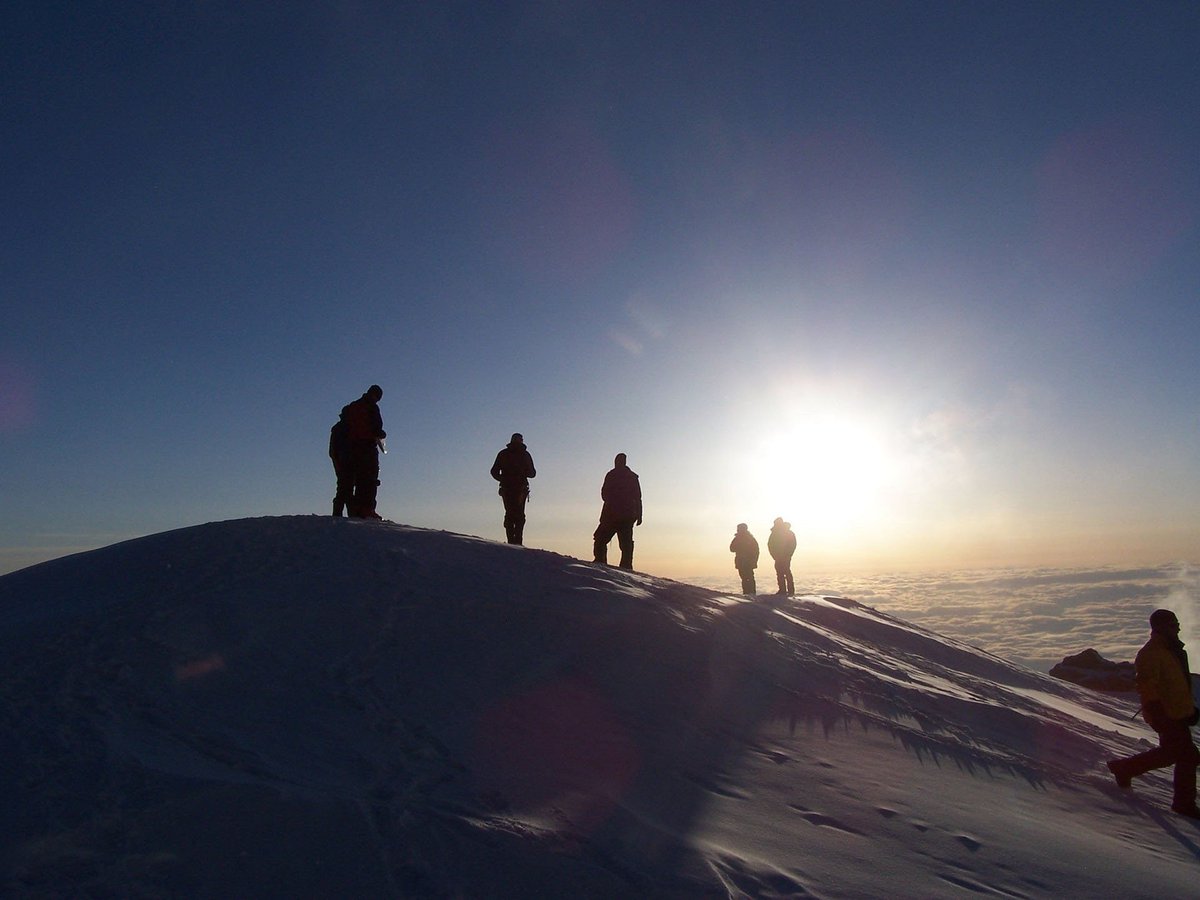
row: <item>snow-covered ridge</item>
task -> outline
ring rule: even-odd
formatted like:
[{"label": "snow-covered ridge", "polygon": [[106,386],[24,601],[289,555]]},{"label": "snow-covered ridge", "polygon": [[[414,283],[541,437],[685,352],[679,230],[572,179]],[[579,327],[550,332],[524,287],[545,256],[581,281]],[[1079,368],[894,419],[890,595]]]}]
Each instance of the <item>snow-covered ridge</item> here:
[{"label": "snow-covered ridge", "polygon": [[1184,896],[1194,883],[1200,832],[1163,814],[1166,779],[1141,781],[1131,795],[1113,789],[1101,762],[1151,736],[1126,704],[1030,671],[846,599],[814,596],[756,601],[483,539],[387,524],[312,516],[213,522],[42,564],[1,578],[0,787],[11,815],[0,829],[4,897],[121,893],[133,896],[596,896],[960,896],[965,890],[1012,896]]}]

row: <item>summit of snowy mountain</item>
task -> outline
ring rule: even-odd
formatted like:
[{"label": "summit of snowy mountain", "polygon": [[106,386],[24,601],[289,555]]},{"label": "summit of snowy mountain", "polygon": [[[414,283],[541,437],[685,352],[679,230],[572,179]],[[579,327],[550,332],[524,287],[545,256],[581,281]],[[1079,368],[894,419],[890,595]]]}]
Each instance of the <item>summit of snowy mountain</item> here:
[{"label": "summit of snowy mountain", "polygon": [[237,520],[174,530],[0,576],[0,792],[8,812],[0,826],[0,891],[4,896],[259,897],[696,897],[1184,896],[1194,891],[1200,829],[1166,811],[1170,784],[1161,773],[1118,791],[1102,763],[1144,747],[1153,734],[1132,717],[1133,705],[1033,672],[842,597],[745,598],[525,548],[394,524],[309,516]]}]

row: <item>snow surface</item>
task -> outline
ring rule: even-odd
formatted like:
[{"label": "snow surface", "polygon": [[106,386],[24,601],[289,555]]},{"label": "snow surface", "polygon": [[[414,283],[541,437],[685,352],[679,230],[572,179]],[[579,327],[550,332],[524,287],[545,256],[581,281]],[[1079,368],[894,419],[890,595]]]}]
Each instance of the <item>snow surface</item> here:
[{"label": "snow surface", "polygon": [[310,516],[236,520],[173,531],[46,563],[1,577],[0,782],[0,893],[5,897],[963,897],[1196,897],[1200,827],[1169,813],[1168,773],[1157,773],[1120,792],[1103,769],[1104,759],[1142,749],[1151,736],[1128,703],[1052,679],[841,597],[745,598],[466,536],[383,523]]}]

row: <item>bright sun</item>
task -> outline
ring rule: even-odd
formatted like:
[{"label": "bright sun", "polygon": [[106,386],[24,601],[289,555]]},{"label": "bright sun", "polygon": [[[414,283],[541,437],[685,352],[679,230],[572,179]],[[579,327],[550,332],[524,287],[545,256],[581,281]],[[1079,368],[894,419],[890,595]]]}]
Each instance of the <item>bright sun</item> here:
[{"label": "bright sun", "polygon": [[836,413],[806,416],[752,447],[748,468],[756,507],[777,510],[773,513],[791,521],[798,530],[821,532],[831,536],[851,528],[879,524],[886,513],[887,493],[898,477],[898,465],[888,447],[883,429],[873,426],[867,419]]}]

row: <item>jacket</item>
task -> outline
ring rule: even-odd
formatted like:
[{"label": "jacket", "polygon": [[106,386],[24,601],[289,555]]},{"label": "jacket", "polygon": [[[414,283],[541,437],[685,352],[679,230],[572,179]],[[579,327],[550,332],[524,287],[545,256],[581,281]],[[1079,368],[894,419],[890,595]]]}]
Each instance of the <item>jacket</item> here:
[{"label": "jacket", "polygon": [[1157,632],[1153,632],[1150,638],[1137,654],[1135,661],[1135,676],[1136,684],[1144,709],[1154,702],[1160,703],[1166,715],[1171,719],[1178,720],[1191,718],[1195,707],[1190,673],[1188,669],[1187,655],[1182,643]]},{"label": "jacket", "polygon": [[601,494],[603,503],[600,521],[611,522],[641,521],[642,517],[642,498],[639,477],[626,466],[614,468],[607,473],[602,486]]},{"label": "jacket", "polygon": [[537,475],[531,455],[523,442],[511,442],[498,452],[490,472],[492,478],[499,482],[502,488],[515,488],[528,487],[528,480]]},{"label": "jacket", "polygon": [[796,536],[787,525],[772,527],[768,542],[768,551],[774,560],[790,560],[796,550],[797,544]]},{"label": "jacket", "polygon": [[760,551],[759,543],[749,531],[739,531],[735,535],[730,545],[730,551],[735,554],[734,562],[736,569],[753,568],[757,567]]},{"label": "jacket", "polygon": [[336,465],[346,454],[348,438],[348,430],[344,416],[339,416],[339,421],[331,427],[329,445],[329,457]]},{"label": "jacket", "polygon": [[342,415],[346,424],[348,440],[354,442],[373,442],[386,437],[378,404],[369,395],[365,394],[343,408]]}]

